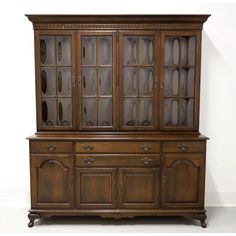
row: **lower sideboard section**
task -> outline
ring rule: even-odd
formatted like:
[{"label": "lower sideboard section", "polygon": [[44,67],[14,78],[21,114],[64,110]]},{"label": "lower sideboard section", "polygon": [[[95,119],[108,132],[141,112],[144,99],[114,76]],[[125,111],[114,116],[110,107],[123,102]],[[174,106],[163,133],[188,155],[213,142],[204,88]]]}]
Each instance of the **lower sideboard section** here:
[{"label": "lower sideboard section", "polygon": [[[107,152],[105,145],[98,142],[89,143],[83,142],[80,146],[78,141],[61,142],[52,141],[31,142],[30,162],[31,184],[31,208],[29,216],[30,221],[29,226],[33,226],[34,220],[45,216],[62,215],[98,215],[102,217],[118,218],[139,216],[172,215],[189,216],[200,220],[202,227],[205,227],[206,214],[204,208],[205,168],[205,141],[172,141],[168,143],[167,141],[147,142],[127,141],[124,150],[120,145],[119,153],[114,153],[113,146],[116,151],[121,143],[110,142],[109,146],[111,153]],[[131,148],[135,149],[133,154]]]}]

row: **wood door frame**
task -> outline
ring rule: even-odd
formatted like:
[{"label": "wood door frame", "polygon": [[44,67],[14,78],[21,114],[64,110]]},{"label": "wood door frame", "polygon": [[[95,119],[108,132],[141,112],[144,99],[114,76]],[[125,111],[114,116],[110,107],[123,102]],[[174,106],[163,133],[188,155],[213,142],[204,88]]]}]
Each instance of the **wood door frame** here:
[{"label": "wood door frame", "polygon": [[[117,184],[117,173],[116,168],[110,167],[96,167],[98,168],[80,167],[76,166],[75,169],[74,191],[75,193],[75,207],[78,209],[84,209],[82,208],[91,209],[89,208],[96,209],[108,209],[106,208],[112,209],[116,208],[117,204],[117,198],[116,200],[117,190],[116,188]],[[93,174],[97,173],[104,174],[110,174],[112,179],[111,188],[111,204],[88,203],[81,203],[80,196],[81,192],[81,188],[77,188],[77,182],[81,183],[81,173],[88,173]]]},{"label": "wood door frame", "polygon": [[[31,154],[30,157],[30,163],[31,169],[30,167],[31,185],[31,206],[34,208],[57,208],[61,209],[68,208],[73,208],[74,205],[73,198],[73,155],[71,154]],[[38,187],[37,176],[37,169],[42,161],[46,162],[51,160],[56,161],[63,164],[64,166],[68,167],[69,173],[69,188],[70,194],[69,192],[70,198],[70,202],[66,203],[50,203],[52,202],[46,203],[42,203],[38,202],[37,185]]]},{"label": "wood door frame", "polygon": [[[165,208],[174,208],[178,209],[183,208],[203,208],[204,206],[204,196],[205,188],[204,184],[205,180],[205,154],[203,153],[183,153],[185,154],[177,153],[169,153],[167,154],[163,154],[162,165],[162,207]],[[167,173],[166,173],[168,166],[166,166],[166,162],[168,158],[173,158],[176,160],[172,161],[171,167],[175,162],[182,162],[180,161],[192,163],[195,167],[199,169],[198,178],[198,201],[196,202],[168,202],[167,199]]]},{"label": "wood door frame", "polygon": [[[72,131],[76,129],[75,98],[75,89],[73,85],[73,81],[75,77],[76,70],[75,65],[75,31],[61,30],[63,31],[53,30],[38,30],[34,32],[35,56],[35,78],[36,100],[36,104],[37,130],[40,131],[55,131],[59,130],[64,131]],[[42,126],[42,110],[41,105],[42,101],[41,86],[41,72],[40,51],[40,38],[42,35],[49,36],[71,36],[71,86],[72,92],[71,96],[72,108],[72,126],[68,127],[58,126],[50,126],[46,127]],[[55,67],[57,66],[55,63]]]},{"label": "wood door frame", "polygon": [[[161,184],[160,180],[162,179],[160,178],[161,172],[161,168],[157,167],[151,167],[147,168],[143,167],[126,167],[122,168],[118,168],[118,180],[117,184],[118,190],[118,204],[120,209],[125,209],[130,208],[135,209],[139,208],[140,209],[159,208],[160,204],[160,199],[161,199],[160,195],[161,191],[160,190]],[[154,178],[154,185],[153,190],[155,195],[154,198],[154,202],[146,203],[141,203],[143,202],[137,203],[126,203],[123,201],[124,193],[124,183],[123,178],[126,173],[131,173],[136,174],[134,173],[145,174],[153,174]]]},{"label": "wood door frame", "polygon": [[[119,83],[118,86],[118,99],[119,103],[117,105],[119,111],[119,130],[126,131],[130,131],[137,130],[144,131],[157,130],[159,117],[158,119],[158,94],[159,94],[157,89],[158,81],[158,55],[156,51],[159,47],[158,39],[159,31],[147,30],[120,30],[119,33],[118,37],[119,45],[118,49],[119,55],[117,68],[118,72]],[[154,63],[153,67],[154,71],[153,96],[153,126],[149,128],[150,127],[144,127],[146,128],[139,126],[138,128],[137,126],[133,127],[124,127],[123,124],[124,109],[123,102],[123,48],[123,37],[127,35],[132,36],[153,36],[154,38]]]},{"label": "wood door frame", "polygon": [[[76,40],[77,38],[76,45],[76,56],[76,60],[77,76],[76,76],[78,80],[77,93],[78,95],[76,99],[77,101],[77,107],[79,107],[79,109],[77,109],[77,130],[96,131],[102,131],[117,130],[117,113],[116,109],[117,105],[117,87],[116,89],[117,81],[117,31],[111,30],[100,30],[96,31],[80,30],[82,31],[77,31]],[[83,113],[82,92],[81,80],[82,72],[82,65],[80,57],[81,53],[81,37],[86,35],[89,36],[112,36],[112,74],[113,78],[112,83],[113,83],[112,88],[112,120],[113,124],[112,127],[87,127],[83,126]]]},{"label": "wood door frame", "polygon": [[165,130],[176,131],[180,130],[187,131],[198,131],[199,129],[199,118],[200,96],[200,82],[201,60],[201,30],[168,30],[166,31],[162,30],[160,34],[161,39],[160,40],[161,49],[160,68],[159,72],[160,72],[161,83],[164,83],[163,79],[164,77],[164,65],[165,43],[165,37],[178,36],[195,36],[196,38],[195,53],[195,67],[194,88],[194,101],[193,122],[193,127],[182,127],[184,126],[168,127],[163,125],[164,105],[163,107],[164,101],[164,85],[162,89],[160,84],[160,94],[159,98],[160,102],[159,111],[160,117],[160,125],[159,130],[161,131]]}]

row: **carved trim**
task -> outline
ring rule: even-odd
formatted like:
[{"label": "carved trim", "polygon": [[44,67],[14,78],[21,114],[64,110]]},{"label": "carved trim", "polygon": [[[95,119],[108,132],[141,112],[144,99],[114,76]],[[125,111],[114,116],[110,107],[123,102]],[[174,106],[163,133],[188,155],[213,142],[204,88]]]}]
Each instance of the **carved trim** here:
[{"label": "carved trim", "polygon": [[91,30],[120,29],[127,29],[134,30],[143,29],[150,30],[161,29],[165,30],[176,29],[192,29],[201,30],[202,28],[202,24],[198,23],[193,24],[193,23],[189,24],[187,23],[180,24],[176,23],[162,24],[114,24],[36,24],[35,22],[34,26],[34,30]]}]

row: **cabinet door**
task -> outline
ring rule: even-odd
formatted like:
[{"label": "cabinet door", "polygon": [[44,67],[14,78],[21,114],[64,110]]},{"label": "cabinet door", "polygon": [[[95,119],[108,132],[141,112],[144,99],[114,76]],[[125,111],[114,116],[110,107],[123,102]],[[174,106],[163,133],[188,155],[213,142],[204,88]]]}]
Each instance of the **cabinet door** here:
[{"label": "cabinet door", "polygon": [[157,43],[156,32],[144,31],[137,32],[133,31],[123,32],[120,35],[120,69],[119,73],[120,83],[120,96],[119,100],[120,104],[120,128],[127,130],[135,130],[139,129],[142,130],[155,129],[157,121],[156,109],[157,107],[156,91],[155,87],[157,83],[156,78],[157,69],[156,68]]},{"label": "cabinet door", "polygon": [[161,44],[163,49],[162,53],[161,70],[161,105],[160,109],[161,119],[161,129],[176,129],[174,130],[187,129],[196,130],[198,127],[199,99],[200,67],[200,32],[182,31],[168,31],[161,34]]},{"label": "cabinet door", "polygon": [[38,109],[37,120],[38,130],[70,130],[75,128],[75,117],[73,111],[72,113],[74,103],[73,98],[73,88],[75,77],[75,68],[74,63],[75,59],[74,52],[74,35],[70,32],[51,33],[43,34],[45,33],[36,32],[36,68],[37,90],[37,105]]},{"label": "cabinet door", "polygon": [[163,207],[184,208],[188,208],[203,207],[204,197],[204,173],[205,169],[204,162],[204,154],[166,154],[163,158],[162,188],[162,203]]},{"label": "cabinet door", "polygon": [[95,209],[108,208],[116,208],[116,168],[76,168],[76,204],[78,208],[91,208]]},{"label": "cabinet door", "polygon": [[72,175],[73,177],[72,168],[72,156],[59,154],[54,155],[36,154],[31,154],[31,189],[32,193],[31,198],[33,208],[68,208],[72,207],[72,192],[73,182]]},{"label": "cabinet door", "polygon": [[78,120],[80,129],[103,129],[115,129],[116,125],[116,114],[115,110],[116,106],[115,84],[116,66],[116,34],[104,32],[81,32],[78,37],[78,53],[79,57],[78,61],[79,65],[79,83],[80,95],[78,101],[80,109],[80,115],[78,116]]},{"label": "cabinet door", "polygon": [[120,168],[119,171],[119,206],[122,208],[157,208],[159,205],[159,168]]}]

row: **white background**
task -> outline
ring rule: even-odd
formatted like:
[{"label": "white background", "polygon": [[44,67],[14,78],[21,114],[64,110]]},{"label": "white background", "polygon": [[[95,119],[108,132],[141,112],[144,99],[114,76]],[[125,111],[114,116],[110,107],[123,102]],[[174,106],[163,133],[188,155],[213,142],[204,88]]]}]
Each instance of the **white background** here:
[{"label": "white background", "polygon": [[189,14],[213,14],[204,25],[202,53],[201,107],[200,114],[200,132],[210,138],[207,148],[206,202],[207,205],[236,205],[236,71],[236,3],[223,3],[212,1],[189,1],[175,1],[139,0],[82,0],[10,0],[1,2],[0,11],[0,166],[0,204],[16,204],[29,205],[29,166],[28,143],[25,138],[36,131],[34,72],[34,56],[33,33],[32,25],[24,15],[36,13],[61,14]]}]

